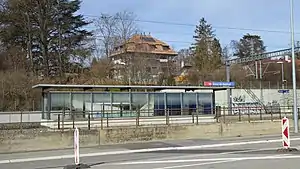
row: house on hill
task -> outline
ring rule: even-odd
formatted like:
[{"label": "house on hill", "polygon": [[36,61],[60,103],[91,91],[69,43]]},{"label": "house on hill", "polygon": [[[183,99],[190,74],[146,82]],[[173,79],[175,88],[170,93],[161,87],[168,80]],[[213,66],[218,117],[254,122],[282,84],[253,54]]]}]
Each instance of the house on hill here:
[{"label": "house on hill", "polygon": [[133,36],[123,44],[116,46],[113,51],[110,57],[114,64],[113,70],[114,74],[113,77],[117,80],[121,80],[129,82],[129,84],[133,83],[146,84],[152,83],[155,84],[159,79],[160,75],[170,73],[171,69],[172,63],[177,54],[168,44],[149,35],[143,34],[136,34]]}]

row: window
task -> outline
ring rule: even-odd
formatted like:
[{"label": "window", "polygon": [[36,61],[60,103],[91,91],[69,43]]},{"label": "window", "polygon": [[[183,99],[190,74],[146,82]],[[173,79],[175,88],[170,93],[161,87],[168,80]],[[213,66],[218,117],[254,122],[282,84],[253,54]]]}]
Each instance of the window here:
[{"label": "window", "polygon": [[170,50],[170,47],[168,46],[163,46],[163,50]]},{"label": "window", "polygon": [[148,42],[155,42],[155,40],[151,37],[142,37],[142,40]]},{"label": "window", "polygon": [[156,46],[154,45],[149,45],[149,46],[151,50],[155,50],[156,48]]}]

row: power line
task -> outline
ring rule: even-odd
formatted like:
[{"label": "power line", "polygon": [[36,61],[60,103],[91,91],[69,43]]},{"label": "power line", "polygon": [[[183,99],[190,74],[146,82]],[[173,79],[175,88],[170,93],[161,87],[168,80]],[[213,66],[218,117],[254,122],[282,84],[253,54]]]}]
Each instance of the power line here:
[{"label": "power line", "polygon": [[[172,40],[164,40],[164,42],[174,43],[181,44],[192,44],[196,42],[186,41]],[[287,46],[268,46],[266,47],[273,48],[287,48],[288,44]],[[96,40],[104,40],[100,38],[102,38],[105,37],[100,35],[96,35],[94,36]],[[227,46],[229,44],[220,44],[223,46]]]},{"label": "power line", "polygon": [[[279,33],[290,34],[290,31],[276,30],[261,29],[245,28],[234,27],[220,26],[213,26],[213,28],[224,29],[231,30],[235,30],[252,31],[262,32],[275,33]],[[171,22],[163,21],[146,20],[138,19],[133,19],[133,21],[147,23],[159,24],[170,25],[183,26],[194,27],[198,26],[196,24],[182,23]],[[98,18],[102,16],[90,15],[82,15],[85,16],[93,18]],[[300,34],[300,32],[295,32],[295,34]],[[116,19],[118,19],[117,17]]]}]

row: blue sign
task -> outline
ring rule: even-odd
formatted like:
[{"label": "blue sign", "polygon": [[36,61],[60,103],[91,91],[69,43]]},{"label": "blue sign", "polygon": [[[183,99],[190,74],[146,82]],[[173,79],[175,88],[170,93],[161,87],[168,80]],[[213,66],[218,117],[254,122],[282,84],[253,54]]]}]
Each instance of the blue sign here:
[{"label": "blue sign", "polygon": [[212,86],[217,87],[234,87],[235,86],[235,82],[212,82]]},{"label": "blue sign", "polygon": [[282,89],[277,91],[279,92],[277,93],[289,93],[289,90],[287,89]]}]

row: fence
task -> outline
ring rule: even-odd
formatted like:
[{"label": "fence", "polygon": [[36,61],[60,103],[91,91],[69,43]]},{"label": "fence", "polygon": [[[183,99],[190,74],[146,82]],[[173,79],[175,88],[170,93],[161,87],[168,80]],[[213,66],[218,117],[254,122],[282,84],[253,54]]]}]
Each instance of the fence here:
[{"label": "fence", "polygon": [[247,121],[276,120],[283,118],[285,116],[292,117],[292,112],[282,111],[290,109],[286,107],[278,107],[275,109],[270,109],[266,110],[262,108],[252,107],[244,107],[234,108],[230,111],[225,107],[217,107],[212,114],[205,114],[203,110],[193,109],[184,110],[170,109],[165,109],[159,110],[160,114],[149,114],[148,112],[138,111],[131,112],[127,111],[119,112],[121,111],[104,111],[103,113],[86,111],[84,112],[62,111],[50,112],[51,120],[42,119],[42,113],[38,111],[10,112],[0,112],[0,125],[1,129],[19,129],[44,127],[55,130],[71,129],[75,127],[90,129],[101,129],[109,127],[136,126],[162,125],[199,124],[222,122],[229,123],[243,121]]}]

